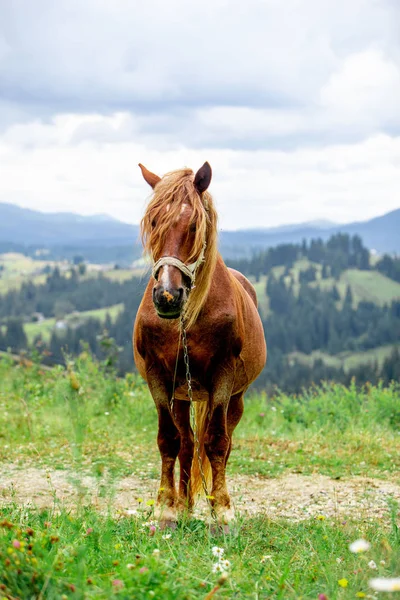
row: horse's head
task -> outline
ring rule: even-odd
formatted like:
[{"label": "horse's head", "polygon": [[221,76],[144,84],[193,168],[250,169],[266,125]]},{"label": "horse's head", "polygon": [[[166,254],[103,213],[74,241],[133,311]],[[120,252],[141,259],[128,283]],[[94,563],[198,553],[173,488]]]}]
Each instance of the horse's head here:
[{"label": "horse's head", "polygon": [[158,315],[163,318],[172,319],[179,317],[187,301],[189,292],[192,288],[199,268],[204,259],[207,242],[207,232],[210,222],[207,189],[211,180],[211,166],[206,162],[195,175],[188,169],[167,174],[162,179],[139,164],[144,178],[155,191],[142,221],[142,234],[145,247],[153,260],[153,276],[155,281],[153,289],[153,302]]}]

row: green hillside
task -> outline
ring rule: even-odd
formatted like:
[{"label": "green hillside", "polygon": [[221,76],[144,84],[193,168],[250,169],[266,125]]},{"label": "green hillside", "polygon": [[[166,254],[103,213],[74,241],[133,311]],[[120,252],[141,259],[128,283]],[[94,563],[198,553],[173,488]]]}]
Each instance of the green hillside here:
[{"label": "green hillside", "polygon": [[[22,284],[30,282],[37,286],[44,283],[47,275],[43,271],[50,271],[57,267],[67,276],[69,271],[72,267],[71,263],[64,260],[57,261],[51,260],[45,260],[41,254],[36,259],[19,253],[9,253],[0,254],[0,294],[4,294],[11,290],[18,290]],[[135,276],[142,277],[146,271],[146,265],[140,261],[136,261],[140,264],[134,268],[117,269],[112,265],[105,265],[89,264],[85,265],[85,273],[81,277],[82,279],[95,278],[101,275],[113,281],[123,282],[128,280]]]},{"label": "green hillside", "polygon": [[[75,312],[64,317],[61,321],[65,326],[75,326],[83,322],[89,318],[97,319],[104,323],[107,315],[114,321],[123,309],[124,305],[122,304],[116,304],[116,305],[94,310],[79,312]],[[56,326],[57,321],[54,317],[37,322],[27,323],[24,325],[24,329],[30,344],[32,343],[36,336],[41,335],[44,341],[49,341],[52,333]]]},{"label": "green hillside", "polygon": [[313,283],[310,285],[318,285],[325,289],[331,289],[335,283],[342,298],[344,298],[348,284],[352,292],[355,305],[362,301],[372,302],[381,305],[391,302],[393,300],[400,299],[400,283],[392,280],[377,271],[363,271],[355,269],[347,269],[341,276],[337,283],[331,278]]},{"label": "green hillside", "polygon": [[400,347],[399,345],[386,345],[373,349],[360,352],[342,352],[335,355],[331,355],[317,350],[308,355],[300,352],[294,352],[289,354],[289,358],[309,367],[313,366],[316,360],[321,360],[329,366],[336,368],[342,368],[347,372],[361,365],[366,365],[376,363],[381,367],[385,359],[388,358],[396,347]]},{"label": "green hillside", "polygon": [[[355,269],[348,269],[343,272],[338,280],[331,278],[321,279],[321,273],[322,267],[318,264],[310,261],[304,258],[295,262],[292,268],[289,269],[286,281],[289,282],[291,277],[294,281],[294,290],[297,294],[300,286],[299,279],[299,275],[302,271],[306,271],[311,266],[315,268],[317,272],[317,280],[309,283],[310,287],[319,287],[324,290],[328,290],[336,286],[342,299],[345,297],[347,286],[350,286],[353,297],[354,305],[357,306],[360,301],[372,302],[381,305],[389,303],[393,300],[400,299],[400,283],[392,280],[379,272],[374,270],[366,271]],[[269,301],[266,292],[266,287],[269,276],[261,275],[257,281],[253,275],[249,277],[255,287],[260,307],[264,314],[268,314],[269,308]],[[285,273],[285,266],[279,266],[272,269],[274,275],[277,279]]]}]

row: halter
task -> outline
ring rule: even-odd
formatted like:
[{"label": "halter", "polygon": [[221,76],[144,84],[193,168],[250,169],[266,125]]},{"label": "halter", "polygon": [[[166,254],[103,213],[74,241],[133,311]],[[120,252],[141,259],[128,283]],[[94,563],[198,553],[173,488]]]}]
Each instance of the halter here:
[{"label": "halter", "polygon": [[157,280],[158,273],[160,269],[164,266],[173,266],[179,269],[183,275],[185,275],[190,281],[190,286],[192,289],[195,285],[195,281],[197,270],[201,264],[204,261],[206,245],[205,240],[202,249],[199,256],[196,261],[188,265],[184,263],[179,259],[171,256],[161,257],[153,266],[152,271],[152,275],[155,280]]}]

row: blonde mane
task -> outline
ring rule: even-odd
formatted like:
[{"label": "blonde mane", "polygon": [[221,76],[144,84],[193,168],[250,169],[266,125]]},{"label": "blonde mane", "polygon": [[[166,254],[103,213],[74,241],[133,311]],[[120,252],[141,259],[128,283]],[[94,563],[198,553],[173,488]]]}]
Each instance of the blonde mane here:
[{"label": "blonde mane", "polygon": [[[193,248],[186,262],[191,263],[197,260],[206,241],[204,261],[198,268],[195,286],[190,292],[184,308],[184,316],[187,328],[191,327],[195,322],[206,300],[215,268],[218,254],[217,245],[217,216],[211,196],[207,191],[199,195],[194,186],[194,173],[189,168],[168,173],[155,186],[154,192],[141,223],[141,235],[145,251],[155,262],[159,259],[164,246],[167,233],[172,225],[180,216],[182,203],[189,204],[192,208],[192,213],[189,225],[196,224],[196,230]],[[168,204],[170,209],[165,210]]]}]

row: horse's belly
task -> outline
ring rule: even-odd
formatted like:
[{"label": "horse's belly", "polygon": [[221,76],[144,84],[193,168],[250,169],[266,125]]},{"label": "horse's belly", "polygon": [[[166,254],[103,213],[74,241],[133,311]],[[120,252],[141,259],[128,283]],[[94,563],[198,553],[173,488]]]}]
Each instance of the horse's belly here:
[{"label": "horse's belly", "polygon": [[[204,388],[196,381],[192,380],[192,389],[193,401],[209,401],[209,396],[208,391]],[[185,384],[179,386],[175,389],[174,396],[175,400],[180,400],[189,401],[188,387],[186,382]]]}]

